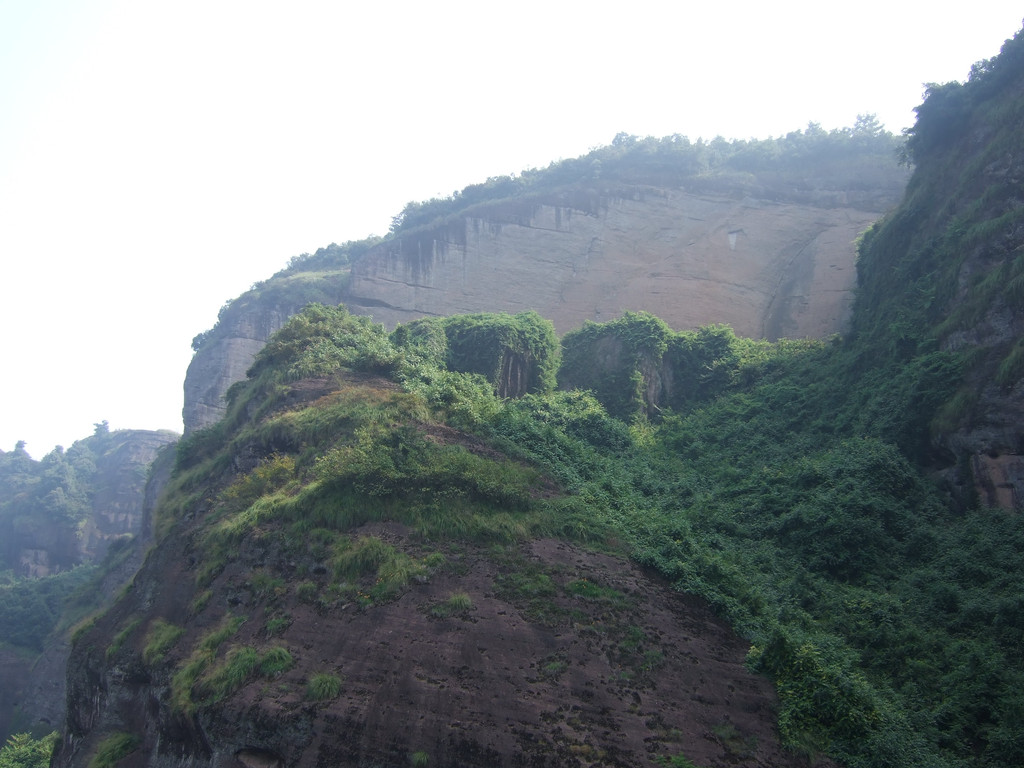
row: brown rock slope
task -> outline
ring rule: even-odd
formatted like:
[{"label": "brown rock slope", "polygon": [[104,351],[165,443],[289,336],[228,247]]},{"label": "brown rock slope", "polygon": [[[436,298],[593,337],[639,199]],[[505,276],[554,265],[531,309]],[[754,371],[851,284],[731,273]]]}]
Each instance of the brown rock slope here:
[{"label": "brown rock slope", "polygon": [[[305,602],[279,586],[280,594],[259,594],[245,567],[259,563],[285,569],[295,564],[275,562],[275,552],[249,544],[241,562],[225,571],[212,586],[214,598],[195,611],[187,551],[166,549],[152,558],[138,580],[133,595],[102,620],[76,650],[71,669],[69,733],[59,765],[84,765],[99,742],[113,733],[133,733],[139,746],[122,765],[269,766],[513,766],[650,766],[660,757],[683,754],[700,766],[782,766],[807,764],[780,747],[775,730],[775,699],[770,684],[743,667],[747,645],[697,601],[680,594],[620,558],[549,539],[497,551],[469,547],[444,551],[445,565],[387,605],[363,608],[357,603],[328,604],[322,578],[311,576],[321,598]],[[190,650],[230,616],[246,619],[218,653],[227,659],[240,648],[286,648],[295,665],[277,676],[250,675],[243,686],[212,706],[199,704],[194,713],[174,712],[170,688],[172,670],[181,669]],[[96,633],[111,637],[134,616],[150,623],[156,614],[187,625],[185,633],[161,663],[146,665],[142,630],[111,655]],[[375,536],[418,557],[424,553],[399,525],[371,524],[354,535]],[[337,694],[316,702],[307,690],[316,675],[329,675],[341,682]],[[159,566],[160,586],[151,580]]]},{"label": "brown rock slope", "polygon": [[[76,636],[68,668],[67,720],[57,767],[88,766],[97,754],[121,745],[119,766],[279,767],[362,766],[654,766],[658,759],[684,755],[699,766],[782,766],[807,764],[781,748],[776,732],[776,699],[769,683],[743,667],[748,646],[700,602],[677,592],[627,560],[616,541],[602,541],[599,550],[559,539],[529,537],[513,506],[472,506],[472,514],[508,535],[482,536],[459,532],[465,518],[445,510],[461,498],[461,489],[417,480],[404,507],[420,509],[402,524],[403,506],[372,506],[391,481],[371,475],[322,495],[288,513],[279,505],[320,486],[266,485],[237,504],[239,490],[272,481],[272,471],[288,465],[286,425],[317,417],[335,446],[344,441],[357,413],[370,425],[380,423],[366,409],[372,403],[392,414],[415,404],[392,383],[364,374],[342,373],[288,384],[266,422],[239,433],[197,473],[188,463],[168,487],[174,508],[159,510],[157,525],[164,533],[119,601]],[[387,432],[371,454],[410,445],[425,462],[436,450],[462,452],[531,479],[524,492],[537,501],[557,498],[559,490],[549,478],[505,459],[494,447],[447,425],[415,423]]]}]

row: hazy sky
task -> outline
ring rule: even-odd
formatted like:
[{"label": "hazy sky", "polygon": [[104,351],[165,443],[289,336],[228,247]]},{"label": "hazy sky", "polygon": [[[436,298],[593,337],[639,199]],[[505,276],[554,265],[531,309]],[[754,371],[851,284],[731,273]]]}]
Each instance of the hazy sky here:
[{"label": "hazy sky", "polygon": [[987,0],[947,12],[948,4],[913,2],[627,2],[317,2],[90,0],[0,0],[0,301],[4,326],[0,404],[0,449],[9,450],[22,438],[35,458],[93,432],[93,423],[108,419],[112,428],[181,429],[182,384],[194,335],[212,326],[221,304],[283,267],[290,257],[329,244],[386,232],[391,219],[408,201],[448,194],[471,183],[586,153],[623,131],[637,135],[741,138],[778,136],[818,121],[827,129],[851,125],[859,113],[874,113],[894,133],[911,123],[925,83],[965,79],[973,61],[991,57],[1022,25],[1020,2]]}]

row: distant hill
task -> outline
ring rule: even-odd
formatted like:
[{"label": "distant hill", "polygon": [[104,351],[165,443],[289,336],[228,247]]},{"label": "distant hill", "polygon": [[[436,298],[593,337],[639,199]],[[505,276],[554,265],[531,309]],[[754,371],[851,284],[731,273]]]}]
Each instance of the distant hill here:
[{"label": "distant hill", "polygon": [[77,441],[66,450],[59,448],[35,462],[19,443],[11,452],[0,451],[0,742],[16,731],[46,732],[59,726],[64,710],[64,670],[68,651],[60,630],[102,604],[104,597],[101,582],[89,583],[98,574],[95,565],[114,555],[106,564],[120,577],[111,588],[118,588],[132,573],[117,570],[138,567],[139,560],[131,557],[131,548],[142,531],[148,469],[160,451],[178,439],[178,435],[165,431],[125,430],[110,431],[103,422],[91,436]]}]

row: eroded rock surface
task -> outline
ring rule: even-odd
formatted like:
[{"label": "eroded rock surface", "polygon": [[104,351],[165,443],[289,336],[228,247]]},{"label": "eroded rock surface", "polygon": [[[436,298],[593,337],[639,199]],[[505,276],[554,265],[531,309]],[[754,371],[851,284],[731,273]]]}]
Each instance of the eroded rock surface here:
[{"label": "eroded rock surface", "polygon": [[536,204],[527,215],[502,215],[500,210],[479,218],[469,217],[427,233],[383,243],[354,266],[346,304],[389,326],[422,316],[491,311],[517,312],[532,309],[552,320],[560,334],[580,326],[585,320],[606,321],[628,310],[652,312],[677,330],[713,323],[729,323],[739,335],[758,338],[823,337],[847,328],[856,276],[854,240],[879,214],[850,207],[822,207],[644,188],[629,198],[605,198],[589,213],[565,206]]},{"label": "eroded rock surface", "polygon": [[[215,598],[185,623],[186,633],[163,662],[149,667],[142,661],[143,631],[113,657],[83,641],[75,650],[70,667],[68,730],[58,766],[84,765],[103,733],[126,732],[140,736],[139,748],[124,765],[177,766],[319,766],[406,765],[425,756],[431,766],[650,766],[656,757],[683,754],[701,766],[797,766],[805,759],[780,748],[776,732],[776,698],[768,681],[750,673],[743,664],[748,646],[701,602],[681,594],[624,559],[553,540],[539,540],[499,556],[473,547],[447,553],[450,565],[384,606],[315,604],[284,595],[277,600],[257,599],[246,580],[247,566],[260,562],[277,567],[274,552],[255,542],[211,585]],[[188,714],[174,710],[169,689],[173,674],[185,664],[192,646],[229,614],[247,619],[230,642],[233,647],[286,647],[296,665],[273,680],[256,679],[217,703]],[[109,633],[132,616],[160,614],[181,623],[190,612],[192,580],[184,553],[176,547],[161,547],[136,580],[135,595],[98,622],[96,631]],[[372,523],[354,534],[377,536],[400,548],[420,549],[401,525]],[[312,675],[332,674],[342,682],[337,697],[312,702],[304,691]],[[467,609],[443,616],[436,609],[458,593]],[[288,616],[288,627],[271,638],[268,619]]]}]

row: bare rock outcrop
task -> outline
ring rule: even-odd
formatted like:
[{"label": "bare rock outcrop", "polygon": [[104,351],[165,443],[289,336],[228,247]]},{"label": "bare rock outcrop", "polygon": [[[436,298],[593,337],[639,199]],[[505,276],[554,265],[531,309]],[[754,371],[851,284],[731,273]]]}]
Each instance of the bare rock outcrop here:
[{"label": "bare rock outcrop", "polygon": [[856,239],[901,194],[902,184],[892,180],[885,188],[858,195],[832,191],[827,194],[754,197],[743,189],[694,192],[651,186],[602,191],[580,190],[531,200],[519,199],[489,203],[443,223],[386,240],[363,253],[344,280],[336,273],[306,281],[283,298],[271,295],[276,279],[236,300],[198,349],[185,378],[184,422],[186,433],[213,424],[224,414],[226,389],[242,378],[266,340],[293,314],[311,301],[342,302],[354,313],[367,315],[389,327],[418,318],[474,312],[536,311],[553,322],[559,334],[574,329],[587,320],[607,321],[628,310],[652,312],[678,331],[713,323],[730,324],[738,335],[761,338],[825,337],[848,328],[856,279]]},{"label": "bare rock outcrop", "polygon": [[878,217],[876,212],[848,207],[822,207],[646,188],[634,190],[632,197],[604,198],[591,212],[568,206],[538,204],[526,215],[512,215],[500,208],[423,233],[386,242],[354,265],[346,303],[353,311],[366,313],[389,326],[422,316],[491,311],[517,312],[532,309],[551,319],[560,334],[579,326],[586,320],[607,321],[627,310],[652,312],[677,330],[712,323],[729,323],[739,335],[762,338],[826,336],[847,328],[856,280],[854,239]]}]

